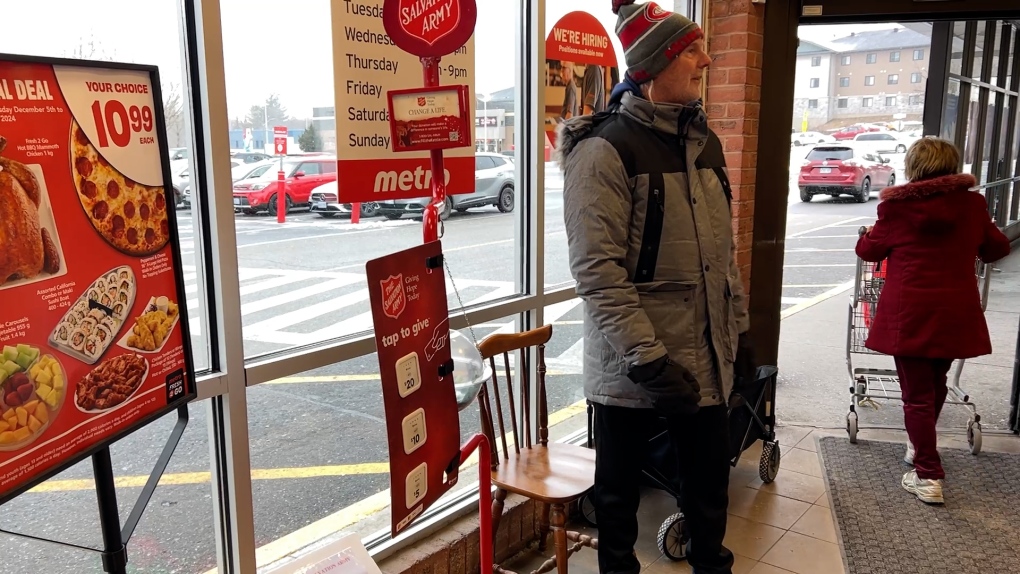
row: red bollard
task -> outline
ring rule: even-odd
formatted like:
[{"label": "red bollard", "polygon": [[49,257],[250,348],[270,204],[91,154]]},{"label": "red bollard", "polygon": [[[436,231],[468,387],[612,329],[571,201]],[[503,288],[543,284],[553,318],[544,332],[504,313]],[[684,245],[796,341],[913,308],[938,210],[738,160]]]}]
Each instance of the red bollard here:
[{"label": "red bollard", "polygon": [[285,223],[286,217],[286,199],[285,176],[285,172],[281,170],[278,173],[278,178],[279,188],[277,194],[277,219],[278,223]]},{"label": "red bollard", "polygon": [[360,221],[360,203],[352,203],[351,224],[358,224]]}]

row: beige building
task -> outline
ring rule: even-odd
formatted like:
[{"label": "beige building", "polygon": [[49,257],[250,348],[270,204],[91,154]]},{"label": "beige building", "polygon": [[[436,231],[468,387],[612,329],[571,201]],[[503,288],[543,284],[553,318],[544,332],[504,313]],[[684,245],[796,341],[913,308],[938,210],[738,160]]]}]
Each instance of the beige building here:
[{"label": "beige building", "polygon": [[929,24],[912,25],[908,27],[862,32],[824,42],[819,41],[809,42],[802,40],[798,49],[795,100],[794,129],[800,130],[805,120],[812,131],[836,120],[891,121],[905,113],[907,119],[918,120],[923,113],[925,92],[930,60],[931,32]]}]

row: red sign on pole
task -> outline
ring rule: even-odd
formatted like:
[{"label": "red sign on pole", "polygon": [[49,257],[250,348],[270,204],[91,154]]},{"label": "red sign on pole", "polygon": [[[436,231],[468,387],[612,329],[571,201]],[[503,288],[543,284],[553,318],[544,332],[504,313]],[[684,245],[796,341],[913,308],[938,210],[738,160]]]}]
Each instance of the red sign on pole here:
[{"label": "red sign on pole", "polygon": [[449,341],[448,311],[441,243],[437,241],[369,261],[366,267],[383,392],[390,460],[392,534],[396,536],[456,484],[461,460],[459,418],[453,382],[453,366]]},{"label": "red sign on pole", "polygon": [[278,126],[273,128],[274,138],[274,153],[277,155],[287,155],[287,149],[288,131],[286,127]]},{"label": "red sign on pole", "polygon": [[383,8],[383,22],[386,31],[397,47],[416,56],[438,58],[454,52],[463,46],[470,38],[474,32],[477,16],[477,8],[474,0],[445,0],[441,2],[426,0],[387,0]]}]

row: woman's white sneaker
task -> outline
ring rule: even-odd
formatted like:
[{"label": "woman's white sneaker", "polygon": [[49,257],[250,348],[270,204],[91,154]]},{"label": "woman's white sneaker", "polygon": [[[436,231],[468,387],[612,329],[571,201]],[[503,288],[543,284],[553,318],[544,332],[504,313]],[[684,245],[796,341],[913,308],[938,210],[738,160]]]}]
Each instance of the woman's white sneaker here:
[{"label": "woman's white sneaker", "polygon": [[908,465],[913,466],[916,451],[914,446],[909,440],[907,444],[907,448],[903,461]]},{"label": "woman's white sneaker", "polygon": [[914,469],[904,475],[901,484],[904,489],[914,495],[920,500],[928,504],[944,504],[943,491],[943,480],[922,479],[918,477]]}]

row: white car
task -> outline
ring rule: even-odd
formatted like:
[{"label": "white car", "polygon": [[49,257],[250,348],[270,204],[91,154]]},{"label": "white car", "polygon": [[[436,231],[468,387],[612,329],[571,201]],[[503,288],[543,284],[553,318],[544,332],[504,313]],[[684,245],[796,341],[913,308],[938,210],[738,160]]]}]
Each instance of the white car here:
[{"label": "white car", "polygon": [[[278,165],[278,161],[272,161],[260,162],[256,164],[246,164],[237,159],[231,159],[232,175],[232,182],[249,177],[258,177],[274,165]],[[174,185],[175,192],[179,194],[177,198],[178,206],[185,207],[190,207],[191,203],[191,185],[189,176],[187,170],[187,162],[185,159],[181,164],[185,166],[184,171],[179,174],[180,178],[175,177]]]},{"label": "white car", "polygon": [[854,147],[874,153],[881,154],[905,153],[912,141],[899,132],[884,131],[880,132],[868,132],[857,134],[852,141]]},{"label": "white car", "polygon": [[798,146],[828,143],[834,143],[836,140],[832,136],[812,131],[808,131],[806,132],[796,132],[792,134],[791,139],[794,146]]},{"label": "white car", "polygon": [[[315,213],[325,218],[331,218],[341,214],[350,215],[353,210],[352,203],[339,203],[338,184],[335,180],[312,189],[310,199],[311,203],[310,212]],[[376,216],[379,208],[378,203],[372,202],[360,203],[360,217],[371,217]]]}]

